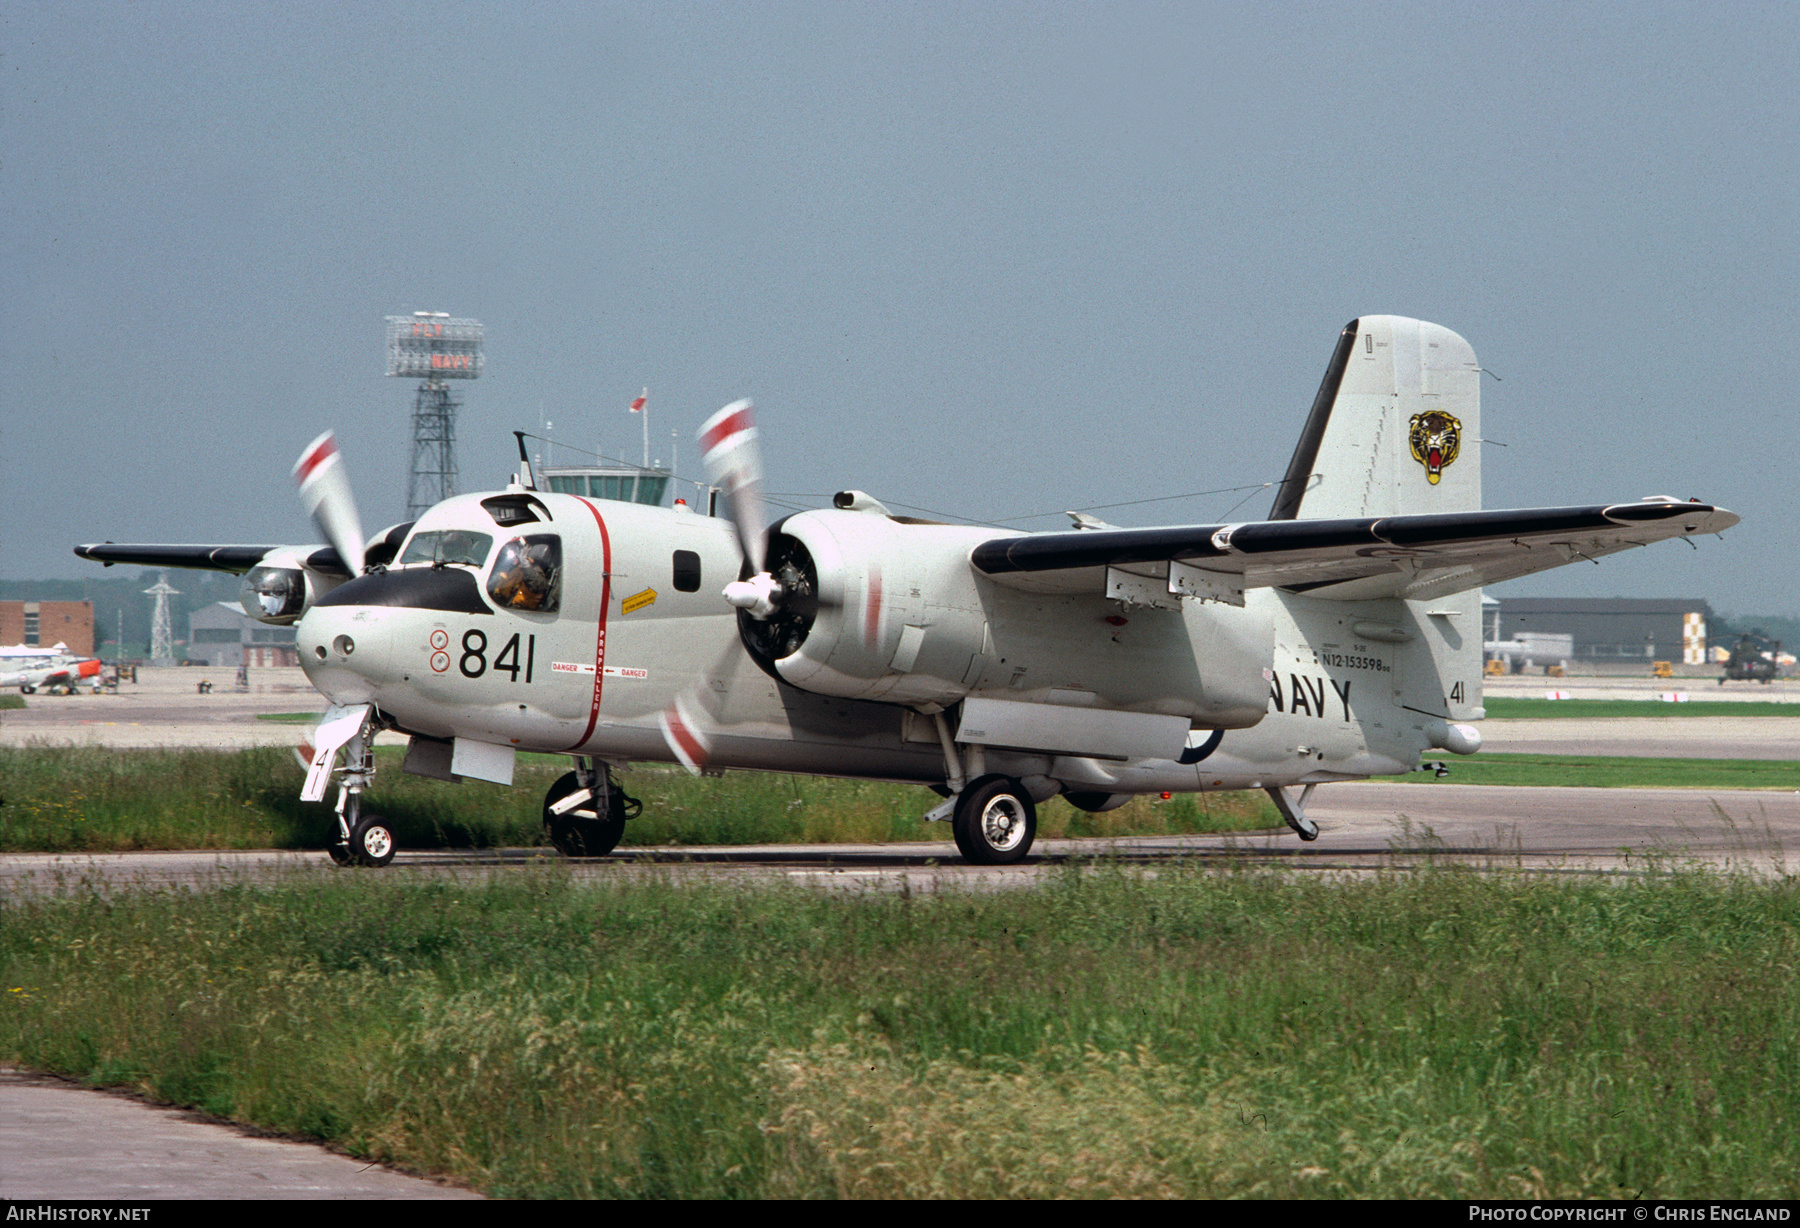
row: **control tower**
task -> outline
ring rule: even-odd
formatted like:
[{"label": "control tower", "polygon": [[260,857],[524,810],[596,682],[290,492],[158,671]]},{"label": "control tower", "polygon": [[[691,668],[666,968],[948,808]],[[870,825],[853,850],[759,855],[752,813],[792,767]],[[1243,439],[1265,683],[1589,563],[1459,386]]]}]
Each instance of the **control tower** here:
[{"label": "control tower", "polygon": [[387,316],[387,377],[419,378],[413,417],[413,442],[406,518],[415,519],[426,509],[456,493],[455,412],[462,404],[450,394],[448,380],[479,378],[483,365],[483,325],[477,320],[451,318],[447,313],[420,311],[408,316]]}]

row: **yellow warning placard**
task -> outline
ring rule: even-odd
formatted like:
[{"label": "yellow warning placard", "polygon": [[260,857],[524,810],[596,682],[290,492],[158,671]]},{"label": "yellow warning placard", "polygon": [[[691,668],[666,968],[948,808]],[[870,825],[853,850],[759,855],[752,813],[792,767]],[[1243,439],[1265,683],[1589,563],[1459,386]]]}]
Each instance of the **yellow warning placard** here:
[{"label": "yellow warning placard", "polygon": [[627,615],[653,604],[658,596],[654,589],[645,589],[622,600],[621,607],[621,613]]}]

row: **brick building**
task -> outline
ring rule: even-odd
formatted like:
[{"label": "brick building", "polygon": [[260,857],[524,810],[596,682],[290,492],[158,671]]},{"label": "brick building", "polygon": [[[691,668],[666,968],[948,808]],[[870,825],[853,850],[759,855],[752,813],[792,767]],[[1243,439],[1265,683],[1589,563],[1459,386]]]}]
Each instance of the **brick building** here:
[{"label": "brick building", "polygon": [[91,657],[94,652],[94,618],[92,601],[0,601],[0,645],[20,645],[49,648],[59,643],[65,644],[70,653]]}]

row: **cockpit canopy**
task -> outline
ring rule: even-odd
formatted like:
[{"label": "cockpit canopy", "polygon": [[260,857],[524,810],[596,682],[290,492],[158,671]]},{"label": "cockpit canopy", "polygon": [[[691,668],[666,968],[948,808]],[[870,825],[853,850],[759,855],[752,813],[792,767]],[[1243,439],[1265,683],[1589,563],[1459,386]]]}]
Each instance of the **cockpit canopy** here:
[{"label": "cockpit canopy", "polygon": [[538,612],[555,612],[560,606],[561,554],[559,537],[552,534],[539,534],[515,538],[502,545],[495,558],[486,587],[488,595],[500,608]]},{"label": "cockpit canopy", "polygon": [[452,529],[416,532],[395,565],[401,567],[423,564],[436,566],[450,564],[480,568],[485,564],[493,542],[492,535],[469,530]]}]

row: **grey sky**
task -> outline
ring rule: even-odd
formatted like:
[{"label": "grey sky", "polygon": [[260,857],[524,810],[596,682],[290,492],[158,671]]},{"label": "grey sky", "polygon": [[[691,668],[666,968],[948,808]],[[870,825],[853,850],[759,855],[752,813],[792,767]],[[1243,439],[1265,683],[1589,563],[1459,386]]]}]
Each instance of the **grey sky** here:
[{"label": "grey sky", "polygon": [[[1416,314],[1460,331],[1499,379],[1483,387],[1488,504],[1512,506],[1693,495],[1734,508],[1746,524],[1694,552],[1677,543],[1506,585],[1513,595],[1704,596],[1725,611],[1793,613],[1795,417],[1800,9],[1786,5],[877,5],[41,4],[0,0],[0,507],[5,578],[86,575],[76,541],[313,541],[287,472],[313,434],[337,426],[369,531],[403,514],[412,384],[382,377],[383,316],[429,308],[486,322],[487,373],[461,391],[464,488],[502,483],[513,455],[509,431],[553,419],[558,438],[635,457],[639,434],[625,404],[648,384],[656,454],[679,429],[682,471],[698,477],[692,429],[738,395],[757,398],[773,490],[821,496],[852,485],[894,502],[985,520],[1271,481],[1280,475],[1340,326],[1361,313]],[[1106,513],[1125,525],[1262,517],[1270,495],[1239,491]]]}]

